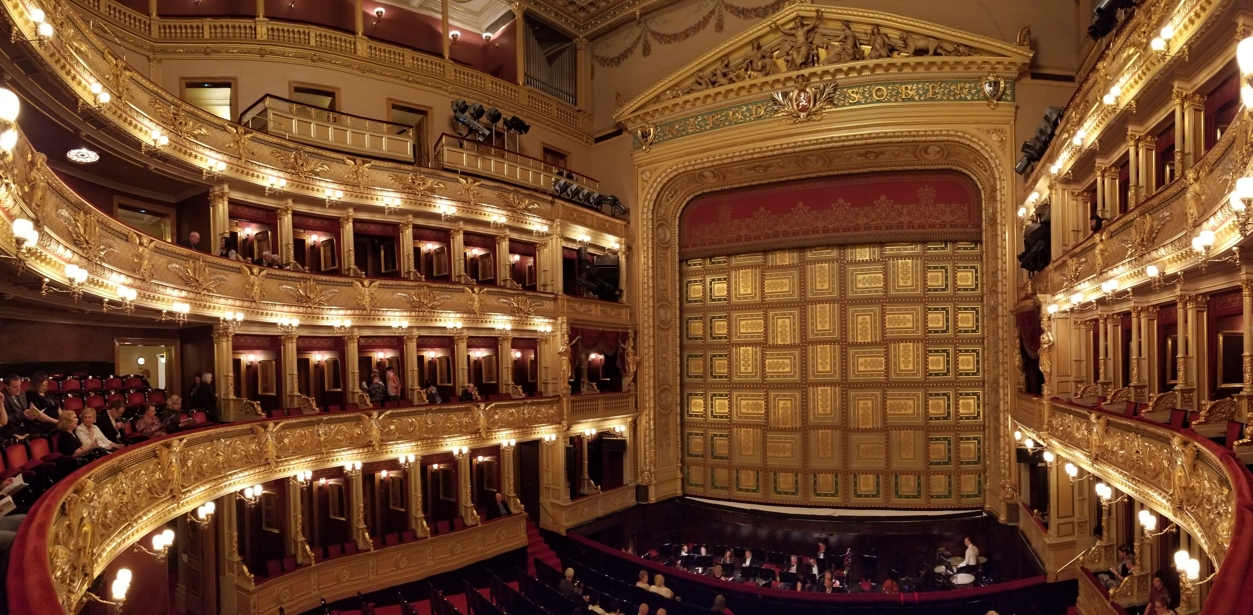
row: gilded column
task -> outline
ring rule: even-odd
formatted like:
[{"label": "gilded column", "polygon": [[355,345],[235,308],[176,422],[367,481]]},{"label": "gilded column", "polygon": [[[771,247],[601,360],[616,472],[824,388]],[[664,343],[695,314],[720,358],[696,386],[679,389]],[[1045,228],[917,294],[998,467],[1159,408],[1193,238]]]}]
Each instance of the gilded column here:
[{"label": "gilded column", "polygon": [[1097,365],[1097,383],[1100,387],[1100,395],[1107,395],[1110,380],[1109,375],[1109,362],[1110,364],[1108,326],[1110,315],[1103,314],[1098,316],[1097,323],[1097,345],[1098,357],[1096,357]]},{"label": "gilded column", "polygon": [[219,399],[219,415],[218,420],[225,422],[232,422],[248,418],[244,416],[236,416],[238,406],[228,401],[234,398],[233,341],[234,330],[231,326],[220,323],[214,326],[213,334],[214,352],[214,369],[217,394]]},{"label": "gilded column", "polygon": [[562,293],[559,277],[562,270],[560,265],[562,250],[560,221],[555,221],[550,229],[551,234],[545,237],[537,246],[536,264],[537,274],[537,286],[540,291],[545,292]]},{"label": "gilded column", "polygon": [[1189,93],[1177,87],[1172,92],[1172,100],[1174,104],[1174,126],[1175,148],[1174,154],[1175,172],[1175,178],[1180,178],[1187,168],[1189,159],[1186,155],[1187,144],[1186,119],[1186,104]]},{"label": "gilded column", "polygon": [[453,358],[455,369],[454,396],[458,394],[470,382],[470,378],[468,362],[468,334],[462,330],[458,330],[454,337],[455,343]]},{"label": "gilded column", "polygon": [[299,377],[297,361],[297,346],[298,332],[283,332],[280,337],[282,345],[281,350],[281,368],[284,375],[283,386],[283,393],[285,401],[284,408],[300,408],[302,395],[299,391]]},{"label": "gilded column", "polygon": [[398,261],[401,277],[410,280],[422,280],[424,276],[418,275],[414,254],[413,227],[413,219],[410,214],[400,225],[400,236],[398,250]]},{"label": "gilded column", "polygon": [[1130,381],[1126,385],[1133,388],[1142,384],[1141,379],[1142,374],[1141,369],[1140,362],[1142,355],[1140,347],[1141,341],[1141,330],[1143,314],[1143,308],[1134,305],[1131,309],[1131,338],[1130,345],[1129,370]]},{"label": "gilded column", "polygon": [[1140,135],[1129,132],[1127,136],[1128,152],[1128,168],[1129,172],[1128,187],[1128,210],[1139,202],[1139,195],[1141,192],[1140,183],[1139,160],[1139,143]]},{"label": "gilded column", "polygon": [[305,537],[303,524],[304,520],[303,495],[305,484],[293,477],[289,477],[285,482],[287,491],[288,515],[287,532],[288,530],[287,555],[294,555],[298,564],[305,565],[313,562],[312,552]]},{"label": "gilded column", "polygon": [[421,456],[416,456],[405,471],[409,492],[409,513],[408,524],[409,528],[414,530],[417,537],[422,538],[428,537],[430,533],[423,511],[423,487],[421,477],[422,471]]},{"label": "gilded column", "polygon": [[[255,583],[254,577],[240,555],[239,548],[238,518],[236,512],[236,492],[228,492],[217,501],[213,522],[219,524],[221,531],[217,533],[219,540],[218,547],[223,563],[219,568],[220,573],[219,580],[220,612],[227,613],[240,611],[236,606],[239,594],[235,587],[252,588]],[[247,609],[245,604],[241,609]]]},{"label": "gilded column", "polygon": [[1240,281],[1242,291],[1243,307],[1243,324],[1242,328],[1243,338],[1242,373],[1242,389],[1237,396],[1240,406],[1240,413],[1236,420],[1246,421],[1253,403],[1253,279],[1245,278]]},{"label": "gilded column", "polygon": [[501,462],[502,494],[511,512],[517,514],[525,512],[524,507],[517,495],[516,474],[516,466],[517,462],[516,455],[516,446],[510,441],[501,444]]},{"label": "gilded column", "polygon": [[344,404],[360,403],[362,384],[358,364],[358,349],[359,335],[356,329],[353,329],[343,335],[345,354],[343,362],[346,368],[347,375],[344,390]]},{"label": "gilded column", "polygon": [[565,457],[565,444],[566,438],[564,434],[555,434],[551,440],[547,436],[541,441],[540,456],[540,526],[545,529],[561,532],[565,530],[564,517],[553,516],[555,512],[559,514],[565,508],[551,505],[553,503],[570,503],[570,490],[566,478]]},{"label": "gilded column", "polygon": [[579,37],[574,40],[576,48],[577,79],[576,84],[576,101],[578,110],[591,112],[591,92],[592,70],[588,46],[590,41],[583,37]]},{"label": "gilded column", "polygon": [[229,200],[230,190],[228,184],[218,184],[209,191],[210,237],[206,238],[210,240],[209,245],[211,253],[216,253],[221,238],[228,237],[230,232],[229,211]]},{"label": "gilded column", "polygon": [[472,473],[471,460],[468,453],[457,453],[456,458],[458,465],[458,504],[464,523],[467,527],[478,525],[480,520],[472,496]]},{"label": "gilded column", "polygon": [[339,219],[340,225],[341,263],[341,271],[349,275],[362,275],[355,265],[355,253],[353,235],[354,209],[349,208],[346,214]]},{"label": "gilded column", "polygon": [[554,354],[554,334],[541,334],[538,338],[535,358],[538,384],[540,391],[544,396],[557,394],[557,389],[551,381],[552,377],[549,373],[550,366],[554,364],[554,360],[549,358]]},{"label": "gilded column", "polygon": [[451,41],[450,37],[449,12],[449,0],[441,0],[440,4],[443,44],[442,48],[443,52],[443,57],[445,61],[446,71],[450,70],[451,66],[447,61],[450,59]]},{"label": "gilded column", "polygon": [[365,505],[362,470],[357,469],[350,472],[346,471],[345,476],[349,482],[352,520],[351,535],[359,551],[368,551],[373,549],[372,539],[369,533],[365,515]]},{"label": "gilded column", "polygon": [[294,256],[294,233],[292,216],[293,212],[293,201],[289,197],[277,213],[277,239],[281,248],[280,260],[283,264],[288,265],[295,261]]},{"label": "gilded column", "polygon": [[1072,370],[1075,383],[1075,393],[1087,383],[1089,375],[1088,368],[1088,354],[1091,344],[1091,336],[1093,332],[1093,321],[1087,320],[1078,322],[1078,341],[1072,347],[1072,354],[1074,366]]},{"label": "gilded column", "polygon": [[627,420],[623,436],[626,442],[626,450],[623,457],[624,485],[631,485],[635,483],[637,474],[635,450],[635,427],[636,421],[633,417]]},{"label": "gilded column", "polygon": [[529,37],[529,32],[526,26],[525,11],[525,6],[519,2],[515,2],[511,4],[515,17],[516,46],[516,59],[517,81],[519,86],[526,86],[525,50]]},{"label": "gilded column", "polygon": [[1177,370],[1176,376],[1177,382],[1174,389],[1178,396],[1178,407],[1186,409],[1191,408],[1191,399],[1194,392],[1188,379],[1189,374],[1188,361],[1188,347],[1190,343],[1192,332],[1188,322],[1191,312],[1189,305],[1191,300],[1190,296],[1178,293],[1176,306],[1177,318],[1176,352]]},{"label": "gilded column", "polygon": [[1157,190],[1156,163],[1156,137],[1152,135],[1141,135],[1139,139],[1140,152],[1138,157],[1140,182],[1142,191],[1139,196],[1139,201],[1144,201]]},{"label": "gilded column", "polygon": [[496,274],[498,286],[517,289],[522,287],[513,280],[512,273],[512,264],[509,246],[511,238],[510,232],[506,229],[502,234],[496,236],[495,259],[497,270]]},{"label": "gilded column", "polygon": [[1109,200],[1106,190],[1106,186],[1105,177],[1110,167],[1098,164],[1095,168],[1096,186],[1095,194],[1097,211],[1101,217],[1107,219],[1110,217],[1107,212],[1107,208]]},{"label": "gilded column", "polygon": [[1141,379],[1144,384],[1137,392],[1136,402],[1147,403],[1150,393],[1160,390],[1160,385],[1158,370],[1153,367],[1157,365],[1157,357],[1159,352],[1156,335],[1158,312],[1158,306],[1147,306],[1142,309],[1141,329],[1140,336],[1142,346],[1141,357]]},{"label": "gilded column", "polygon": [[497,355],[498,365],[498,385],[500,393],[518,397],[524,396],[520,388],[513,383],[513,365],[512,344],[513,338],[511,334],[507,333],[498,337],[498,351]]},{"label": "gilded column", "polygon": [[1189,304],[1189,336],[1188,347],[1189,369],[1189,382],[1195,394],[1188,409],[1199,410],[1201,400],[1210,400],[1211,390],[1209,372],[1211,368],[1209,362],[1201,358],[1208,356],[1208,328],[1207,324],[1208,296],[1201,294],[1193,297]]},{"label": "gilded column", "polygon": [[451,278],[454,282],[472,284],[475,282],[466,274],[465,265],[464,224],[459,221],[456,226],[450,230],[450,241],[449,254],[451,269]]},{"label": "gilded column", "polygon": [[592,436],[582,433],[579,438],[582,463],[581,462],[579,493],[582,495],[587,495],[597,493],[600,491],[598,486],[591,480],[589,473],[589,443]]},{"label": "gilded column", "polygon": [[1072,216],[1070,208],[1069,190],[1057,183],[1055,179],[1050,182],[1050,199],[1052,215],[1058,217],[1051,223],[1058,231],[1051,233],[1051,254],[1062,255],[1072,244],[1071,221]]},{"label": "gilded column", "polygon": [[1115,217],[1119,214],[1119,168],[1112,166],[1107,166],[1102,180],[1100,181],[1104,184],[1105,202],[1105,206],[1102,210],[1102,217],[1107,219]]},{"label": "gilded column", "polygon": [[405,367],[405,388],[410,402],[415,404],[426,403],[425,393],[421,386],[418,361],[419,357],[417,347],[418,332],[406,327],[403,337],[404,343],[403,359]]}]

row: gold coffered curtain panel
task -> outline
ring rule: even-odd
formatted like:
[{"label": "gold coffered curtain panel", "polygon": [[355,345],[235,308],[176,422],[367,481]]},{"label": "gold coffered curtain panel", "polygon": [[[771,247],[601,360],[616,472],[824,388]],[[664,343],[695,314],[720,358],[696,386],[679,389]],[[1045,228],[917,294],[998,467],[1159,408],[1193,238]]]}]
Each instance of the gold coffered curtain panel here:
[{"label": "gold coffered curtain panel", "polygon": [[983,249],[978,241],[938,241],[813,247],[688,259],[681,263],[682,318],[681,347],[684,489],[689,494],[726,499],[818,505],[954,508],[982,506],[985,445],[985,383]]}]

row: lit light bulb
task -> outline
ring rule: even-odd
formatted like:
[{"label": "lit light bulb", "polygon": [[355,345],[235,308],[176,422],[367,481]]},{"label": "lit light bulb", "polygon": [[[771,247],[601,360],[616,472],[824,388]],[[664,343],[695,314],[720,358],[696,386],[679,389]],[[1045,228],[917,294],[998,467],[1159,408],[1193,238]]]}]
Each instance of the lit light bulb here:
[{"label": "lit light bulb", "polygon": [[1046,451],[1043,453],[1043,457],[1046,463],[1052,463],[1056,460],[1055,454],[1050,451]]},{"label": "lit light bulb", "polygon": [[1034,440],[1031,438],[1027,438],[1024,443],[1027,448],[1033,448],[1035,444]]},{"label": "lit light bulb", "polygon": [[1174,555],[1174,560],[1176,568],[1182,571],[1187,565],[1191,558],[1189,553],[1184,550],[1179,550]]},{"label": "lit light bulb", "polygon": [[1078,468],[1072,463],[1068,462],[1065,466],[1065,470],[1068,476],[1072,478],[1076,477],[1078,472]]},{"label": "lit light bulb", "polygon": [[1146,267],[1146,275],[1151,278],[1154,278],[1160,275],[1160,269],[1155,265],[1150,265]]},{"label": "lit light bulb", "polygon": [[1047,309],[1048,314],[1056,314],[1059,310],[1059,308],[1057,304],[1050,304]]},{"label": "lit light bulb", "polygon": [[1013,434],[1015,441],[1021,441],[1022,437],[1022,432],[1019,430],[1014,430]]},{"label": "lit light bulb", "polygon": [[1153,51],[1158,52],[1163,52],[1166,48],[1166,41],[1159,37],[1154,37],[1150,42],[1150,47]]}]

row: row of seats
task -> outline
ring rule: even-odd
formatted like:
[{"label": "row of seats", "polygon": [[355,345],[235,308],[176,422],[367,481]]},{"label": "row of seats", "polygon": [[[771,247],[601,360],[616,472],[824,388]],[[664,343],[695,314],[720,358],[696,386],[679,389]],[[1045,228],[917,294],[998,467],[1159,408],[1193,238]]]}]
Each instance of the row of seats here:
[{"label": "row of seats", "polygon": [[[110,392],[133,391],[146,391],[150,388],[147,382],[141,376],[135,375],[123,377],[111,376],[107,378],[93,377],[66,377],[58,378],[51,374],[49,378],[48,393],[55,394],[106,391]],[[29,390],[30,382],[29,378],[22,378],[22,391]]]},{"label": "row of seats", "polygon": [[115,400],[122,400],[129,410],[137,410],[147,403],[152,403],[158,405],[164,404],[168,400],[165,390],[155,389],[146,392],[134,391],[124,393],[117,393],[81,395],[67,394],[60,397],[60,402],[63,409],[77,412],[85,408],[91,408],[99,411],[112,405]]}]

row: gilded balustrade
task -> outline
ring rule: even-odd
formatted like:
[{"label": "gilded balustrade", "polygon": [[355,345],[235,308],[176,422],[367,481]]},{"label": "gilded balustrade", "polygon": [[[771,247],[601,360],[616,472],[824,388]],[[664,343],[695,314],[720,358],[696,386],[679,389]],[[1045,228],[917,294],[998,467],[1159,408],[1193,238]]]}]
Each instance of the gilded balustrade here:
[{"label": "gilded balustrade", "polygon": [[[552,223],[561,207],[550,195],[524,191],[496,182],[465,182],[460,175],[383,161],[366,162],[331,151],[315,149],[241,127],[190,105],[135,72],[94,33],[84,17],[63,1],[48,5],[49,22],[55,23],[55,36],[28,47],[31,56],[43,64],[48,77],[59,78],[86,108],[138,142],[144,152],[163,162],[179,162],[200,169],[212,159],[226,163],[218,174],[220,181],[248,183],[258,191],[274,178],[286,180],[285,192],[297,199],[322,203],[328,189],[343,191],[336,210],[356,206],[359,215],[377,206],[380,212],[412,213],[426,218],[439,217],[447,206],[456,206],[458,220],[487,230],[496,215],[504,218],[504,227],[521,237]],[[592,242],[601,244],[600,231],[618,239],[624,235],[627,222],[586,210],[579,225],[592,232]],[[1,1],[18,35],[37,38],[26,8],[17,0]],[[111,101],[99,105],[91,90],[95,83],[111,95]],[[168,144],[154,141],[154,128],[168,138]]]},{"label": "gilded balustrade", "polygon": [[1059,456],[1101,477],[1105,482],[1158,511],[1191,534],[1220,568],[1230,546],[1236,518],[1235,504],[1236,492],[1248,487],[1237,483],[1246,479],[1236,473],[1234,461],[1221,458],[1213,449],[1213,445],[1160,425],[1069,405],[1058,401],[1049,401],[1037,424],[1022,423],[1024,427],[1036,430],[1042,440]]},{"label": "gilded balustrade", "polygon": [[523,87],[477,71],[467,69],[450,60],[402,46],[366,39],[361,46],[354,35],[322,26],[285,22],[268,17],[263,20],[213,17],[197,18],[160,17],[155,19],[112,0],[72,0],[72,4],[105,22],[128,44],[155,55],[206,54],[269,56],[334,66],[444,93],[454,88],[468,98],[494,101],[497,105],[558,131],[581,139],[588,145],[592,144],[590,115],[532,88]]},{"label": "gilded balustrade", "polygon": [[[428,454],[447,450],[451,441],[470,446],[497,443],[501,438],[536,439],[561,421],[558,398],[535,400],[331,414],[216,427],[163,438],[111,455],[66,479],[40,500],[31,515],[41,520],[24,531],[31,532],[23,542],[24,573],[25,595],[45,597],[55,594],[64,612],[73,614],[95,577],[103,572],[108,563],[145,534],[202,503],[247,486],[293,475],[297,470],[338,466],[348,459],[366,462],[393,459],[402,453]],[[44,554],[46,568],[32,570],[30,553]]]},{"label": "gilded balustrade", "polygon": [[[1095,293],[1104,279],[1117,276],[1123,289],[1150,281],[1145,270],[1148,265],[1156,265],[1163,274],[1196,266],[1240,241],[1241,237],[1228,198],[1235,178],[1249,175],[1253,149],[1253,117],[1244,112],[1204,156],[1178,180],[1163,188],[1122,216],[1108,224],[1102,232],[1092,234],[1064,254],[1056,256],[1050,265],[1031,280],[1033,292],[1067,298],[1078,292]],[[1193,249],[1191,241],[1201,227],[1214,230],[1217,239],[1211,251],[1204,255]]]}]

